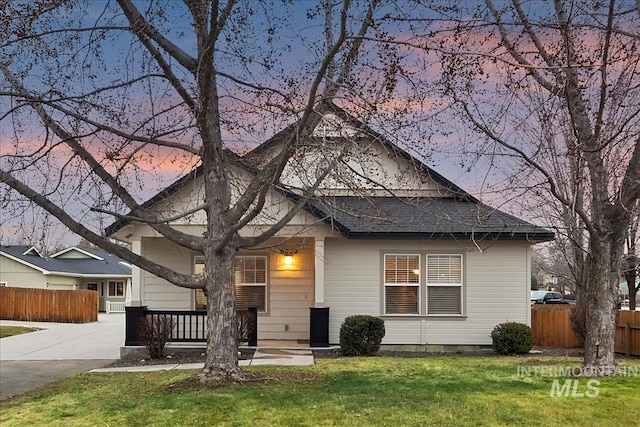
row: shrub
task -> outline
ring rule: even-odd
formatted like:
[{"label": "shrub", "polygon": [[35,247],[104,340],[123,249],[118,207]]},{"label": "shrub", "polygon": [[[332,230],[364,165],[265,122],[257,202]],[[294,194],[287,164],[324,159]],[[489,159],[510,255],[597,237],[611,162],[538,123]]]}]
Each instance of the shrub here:
[{"label": "shrub", "polygon": [[341,351],[344,356],[352,356],[371,355],[378,351],[380,347],[381,341],[385,334],[384,321],[378,317],[366,315],[353,315],[346,318],[342,324],[340,330],[340,343]]},{"label": "shrub", "polygon": [[571,327],[575,335],[578,340],[581,347],[584,347],[584,345],[586,334],[586,308],[584,304],[579,301],[573,308],[570,313],[570,319]]},{"label": "shrub", "polygon": [[516,322],[506,322],[496,326],[491,333],[493,348],[498,354],[526,354],[532,349],[532,335],[531,328],[524,324]]},{"label": "shrub", "polygon": [[139,336],[141,340],[145,345],[148,351],[149,355],[152,359],[160,358],[164,357],[164,350],[171,337],[171,334],[175,324],[171,317],[166,315],[149,315],[139,320]]}]

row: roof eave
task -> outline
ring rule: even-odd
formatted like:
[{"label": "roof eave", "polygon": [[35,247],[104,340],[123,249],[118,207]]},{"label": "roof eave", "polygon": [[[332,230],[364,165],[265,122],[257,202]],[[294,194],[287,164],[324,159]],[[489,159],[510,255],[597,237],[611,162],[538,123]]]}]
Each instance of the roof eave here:
[{"label": "roof eave", "polygon": [[499,241],[526,241],[532,244],[547,242],[554,239],[553,233],[539,232],[541,233],[521,233],[499,232],[476,233],[460,232],[433,232],[429,233],[415,232],[363,232],[346,230],[346,232],[342,234],[349,238],[356,239],[379,239],[390,240],[394,239],[401,240],[473,240],[478,242],[486,240]]}]

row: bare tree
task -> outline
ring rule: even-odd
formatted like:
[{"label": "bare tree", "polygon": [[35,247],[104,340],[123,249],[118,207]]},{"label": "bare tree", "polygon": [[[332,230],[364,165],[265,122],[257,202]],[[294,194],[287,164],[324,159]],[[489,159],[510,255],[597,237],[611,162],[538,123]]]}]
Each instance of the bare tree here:
[{"label": "bare tree", "polygon": [[[0,181],[15,194],[40,206],[84,239],[180,287],[205,290],[208,310],[208,349],[201,380],[243,379],[237,360],[237,338],[233,272],[236,250],[266,242],[300,210],[340,157],[326,163],[316,179],[299,189],[299,203],[262,234],[247,240],[238,231],[260,213],[272,184],[278,182],[288,161],[297,153],[319,119],[315,109],[335,99],[357,99],[358,79],[352,78],[375,55],[374,45],[363,50],[366,35],[377,30],[374,24],[378,0],[323,2],[302,14],[299,3],[232,0],[223,3],[211,0],[157,1],[141,5],[130,0],[104,4],[71,0],[32,4],[16,0],[7,3],[0,22],[9,35],[0,41],[1,101],[0,126],[14,130],[3,136]],[[110,241],[85,223],[90,211],[104,220],[125,219],[148,224],[153,230],[178,245],[204,254],[204,273],[194,276],[171,270]],[[204,178],[204,202],[191,211],[178,213],[172,218],[162,217],[141,203],[173,177],[182,175],[198,165]],[[239,151],[261,140],[271,129],[294,122],[294,132],[289,133],[282,149],[261,164],[245,165],[229,148]],[[206,214],[205,235],[190,235],[170,226],[169,222],[198,212]],[[253,177],[236,200],[232,194],[234,168],[252,168]],[[389,86],[384,79],[366,79],[370,88]],[[157,174],[164,165],[174,169],[170,178]],[[310,25],[320,22],[320,32],[307,31]]]},{"label": "bare tree", "polygon": [[[505,179],[511,192],[519,191],[546,211],[553,211],[573,248],[574,273],[580,286],[579,297],[586,306],[587,320],[584,367],[605,374],[616,368],[614,341],[618,280],[631,213],[640,193],[640,44],[638,15],[631,4],[612,0],[598,5],[585,1],[534,2],[515,0],[500,2],[486,1],[465,3],[417,2],[414,15],[397,18],[409,23],[412,33],[403,40],[403,45],[413,52],[438,56],[441,65],[438,83],[442,99],[448,100],[449,114],[454,113],[460,122],[459,132],[467,137],[462,139],[481,156],[489,156],[492,165]],[[429,26],[436,16],[439,24]]]}]

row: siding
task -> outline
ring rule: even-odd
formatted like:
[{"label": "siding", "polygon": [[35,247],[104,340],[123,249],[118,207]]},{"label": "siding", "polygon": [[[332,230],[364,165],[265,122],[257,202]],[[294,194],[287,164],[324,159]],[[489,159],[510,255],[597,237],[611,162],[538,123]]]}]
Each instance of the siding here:
[{"label": "siding", "polygon": [[380,254],[379,249],[380,242],[374,241],[350,241],[339,239],[325,239],[325,305],[330,307],[329,314],[330,327],[329,338],[331,343],[339,343],[339,327],[346,316],[357,314],[380,315]]},{"label": "siding", "polygon": [[339,328],[345,317],[352,314],[368,314],[378,316],[382,314],[381,297],[381,253],[395,251],[412,251],[418,253],[456,252],[464,254],[465,300],[465,318],[404,317],[400,318],[385,316],[386,335],[382,344],[486,345],[491,343],[489,335],[496,324],[506,321],[528,322],[527,312],[530,308],[528,292],[530,284],[528,272],[528,244],[521,242],[495,242],[481,254],[471,243],[439,241],[342,241],[326,239],[325,302],[330,308],[330,342],[335,343],[339,342]]},{"label": "siding", "polygon": [[[290,267],[284,265],[282,255],[273,252],[269,257],[269,301],[268,313],[259,315],[258,326],[258,336],[260,340],[266,339],[285,340],[309,340],[309,330],[310,308],[314,303],[314,248],[312,242],[299,251],[294,257],[294,264]],[[287,242],[288,246],[302,245],[301,239],[292,239]]]},{"label": "siding", "polygon": [[[178,287],[142,269],[141,274],[142,290],[144,305],[151,309],[188,310],[193,309],[193,290]],[[164,238],[142,238],[142,254],[156,262],[183,274],[191,274],[193,260],[190,250],[174,244]]]},{"label": "siding", "polygon": [[[378,141],[367,139],[352,141],[352,146],[348,158],[349,169],[339,167],[337,171],[331,171],[319,187],[319,194],[329,194],[352,195],[363,191],[370,195],[377,192],[382,195],[387,195],[390,190],[397,196],[414,196],[418,195],[441,196],[448,196],[448,191],[436,183],[428,176],[419,172],[413,164],[390,152]],[[318,172],[323,172],[326,167],[327,157],[338,156],[339,150],[333,151],[323,148],[322,155],[317,149],[310,149],[305,153],[304,157],[288,162],[282,175],[282,182],[295,188],[304,188],[310,182],[314,182]]]},{"label": "siding", "polygon": [[81,282],[80,278],[52,275],[48,275],[44,277],[46,281],[46,288],[56,290],[73,290],[75,286],[76,288],[80,288]]},{"label": "siding", "polygon": [[7,282],[7,286],[11,287],[32,288],[46,288],[47,281],[43,273],[39,271],[24,265],[6,257],[0,255],[0,282]]},{"label": "siding", "polygon": [[[309,340],[309,307],[313,306],[314,298],[314,248],[312,243],[306,243],[294,257],[294,266],[284,266],[282,255],[268,250],[263,253],[253,251],[245,253],[255,255],[262,254],[267,255],[269,260],[268,299],[267,313],[259,313],[258,326],[258,339],[297,340]],[[192,310],[194,306],[194,291],[178,287],[143,270],[142,276],[144,303],[151,309]],[[166,239],[154,238],[145,238],[142,243],[143,253],[155,261],[184,274],[191,274],[192,270],[193,256],[191,251],[173,244]],[[303,245],[302,239],[288,239],[287,246]]]}]

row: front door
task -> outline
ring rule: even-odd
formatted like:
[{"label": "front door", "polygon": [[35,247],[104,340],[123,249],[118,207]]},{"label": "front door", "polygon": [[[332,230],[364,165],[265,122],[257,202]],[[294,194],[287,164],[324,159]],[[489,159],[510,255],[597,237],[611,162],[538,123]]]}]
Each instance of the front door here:
[{"label": "front door", "polygon": [[99,297],[98,300],[98,308],[100,312],[105,312],[106,309],[105,306],[104,288],[103,283],[97,284],[99,283],[89,283],[88,282],[87,287],[88,290],[92,290],[98,292]]}]

